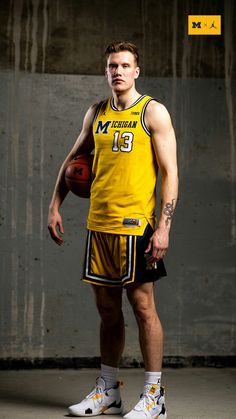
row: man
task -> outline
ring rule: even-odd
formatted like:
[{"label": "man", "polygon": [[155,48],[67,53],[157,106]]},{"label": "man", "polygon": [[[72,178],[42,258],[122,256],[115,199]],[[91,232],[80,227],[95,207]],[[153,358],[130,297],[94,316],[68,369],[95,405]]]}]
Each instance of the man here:
[{"label": "man", "polygon": [[[106,77],[112,93],[112,98],[90,107],[85,116],[81,132],[74,146],[62,165],[57,180],[49,211],[48,226],[52,239],[60,246],[63,242],[61,235],[64,231],[59,209],[68,191],[64,178],[66,166],[77,154],[89,153],[95,148],[93,167],[94,178],[91,189],[90,207],[88,217],[88,234],[83,276],[83,281],[91,283],[94,291],[97,308],[101,318],[100,342],[101,356],[101,373],[92,392],[78,404],[69,407],[69,414],[76,416],[92,416],[100,414],[120,414],[123,410],[117,378],[118,367],[124,346],[124,322],[122,310],[122,294],[124,287],[138,323],[140,345],[145,367],[145,381],[142,396],[134,408],[123,417],[127,419],[138,418],[167,418],[164,389],[161,385],[161,375],[163,348],[163,333],[161,324],[156,311],[154,297],[154,282],[161,277],[166,275],[163,259],[168,247],[170,227],[177,199],[178,183],[175,136],[168,111],[163,105],[148,96],[139,94],[134,86],[139,74],[137,47],[129,42],[114,42],[106,48]],[[161,174],[161,209],[157,224],[155,220],[156,195],[155,191],[158,167]]]}]

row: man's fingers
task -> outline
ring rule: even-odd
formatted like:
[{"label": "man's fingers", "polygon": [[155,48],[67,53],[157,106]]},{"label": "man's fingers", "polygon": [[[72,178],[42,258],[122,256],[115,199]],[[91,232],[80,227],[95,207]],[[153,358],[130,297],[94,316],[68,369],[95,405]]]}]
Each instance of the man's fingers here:
[{"label": "man's fingers", "polygon": [[60,233],[63,234],[64,234],[64,230],[61,220],[59,223],[58,221],[59,229]]},{"label": "man's fingers", "polygon": [[154,249],[152,253],[147,259],[148,263],[152,263],[151,264],[161,259],[165,256],[166,252],[167,249]]},{"label": "man's fingers", "polygon": [[160,252],[159,251],[157,258],[158,256],[158,260],[162,259],[165,255],[166,253],[166,251],[164,250]]},{"label": "man's fingers", "polygon": [[158,235],[157,237],[153,235],[150,239],[147,247],[145,251],[147,262],[148,264],[152,264],[158,261],[164,257],[166,253],[167,249],[168,246],[165,246],[165,245]]},{"label": "man's fingers", "polygon": [[[63,240],[62,239],[58,233],[56,227],[51,224],[49,224],[48,227],[51,237],[58,245],[62,245],[63,244]],[[64,233],[64,230],[63,231]]]},{"label": "man's fingers", "polygon": [[151,242],[150,240],[147,248],[146,247],[145,253],[146,253],[150,252],[151,248]]}]

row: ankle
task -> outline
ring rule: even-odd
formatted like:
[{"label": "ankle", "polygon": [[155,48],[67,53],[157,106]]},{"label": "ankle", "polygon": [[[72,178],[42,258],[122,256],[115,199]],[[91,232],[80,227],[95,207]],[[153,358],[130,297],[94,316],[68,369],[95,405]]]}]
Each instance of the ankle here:
[{"label": "ankle", "polygon": [[105,382],[106,388],[107,389],[109,389],[115,387],[117,384],[117,379],[119,368],[115,367],[112,367],[105,364],[101,364],[101,376]]},{"label": "ankle", "polygon": [[155,395],[159,394],[160,393],[161,383],[161,377],[162,373],[160,372],[154,372],[146,371],[145,374],[145,380],[144,387],[145,391],[148,387],[148,393]]}]

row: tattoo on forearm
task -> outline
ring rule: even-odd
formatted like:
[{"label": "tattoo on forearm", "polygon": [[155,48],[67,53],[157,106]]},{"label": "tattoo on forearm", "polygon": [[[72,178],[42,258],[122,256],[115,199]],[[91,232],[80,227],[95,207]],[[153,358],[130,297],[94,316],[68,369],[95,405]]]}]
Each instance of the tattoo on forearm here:
[{"label": "tattoo on forearm", "polygon": [[169,202],[166,203],[164,208],[163,211],[163,212],[167,217],[165,221],[166,226],[168,226],[172,219],[174,212],[174,200],[173,198],[171,203]]}]

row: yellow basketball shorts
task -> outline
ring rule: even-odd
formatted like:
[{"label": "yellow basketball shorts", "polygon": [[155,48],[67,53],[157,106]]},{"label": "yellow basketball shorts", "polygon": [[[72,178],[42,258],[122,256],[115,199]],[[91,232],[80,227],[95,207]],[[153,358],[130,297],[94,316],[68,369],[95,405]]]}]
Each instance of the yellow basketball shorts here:
[{"label": "yellow basketball shorts", "polygon": [[166,272],[163,260],[159,261],[152,266],[148,266],[145,256],[145,251],[148,245],[150,237],[153,233],[152,227],[148,224],[144,232],[143,236],[123,235],[113,234],[93,231],[89,230],[87,237],[85,256],[82,280],[93,284],[107,286],[116,286],[123,287],[135,283],[140,283],[153,282],[166,275]]}]

